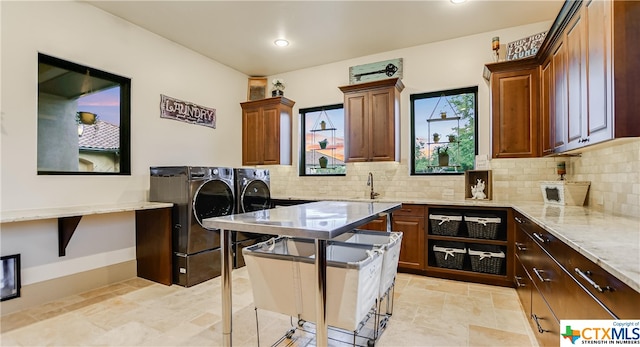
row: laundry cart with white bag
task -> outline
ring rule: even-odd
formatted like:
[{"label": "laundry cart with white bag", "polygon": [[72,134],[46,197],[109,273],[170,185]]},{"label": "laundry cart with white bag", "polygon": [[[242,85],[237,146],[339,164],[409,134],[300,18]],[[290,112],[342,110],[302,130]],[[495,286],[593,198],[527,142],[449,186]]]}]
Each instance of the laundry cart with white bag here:
[{"label": "laundry cart with white bag", "polygon": [[[303,329],[305,322],[314,322],[316,317],[315,276],[315,248],[313,240],[281,236],[243,249],[246,264],[252,287],[255,307],[287,315],[298,319],[298,326],[289,330],[283,338],[289,338],[298,329]],[[356,338],[362,338],[359,332],[369,319],[376,315],[380,288],[380,282],[383,265],[383,250],[373,245],[329,241],[327,248],[327,279],[326,316],[328,326],[353,333],[353,344],[356,345]],[[376,335],[367,336],[369,346],[374,343]]]}]

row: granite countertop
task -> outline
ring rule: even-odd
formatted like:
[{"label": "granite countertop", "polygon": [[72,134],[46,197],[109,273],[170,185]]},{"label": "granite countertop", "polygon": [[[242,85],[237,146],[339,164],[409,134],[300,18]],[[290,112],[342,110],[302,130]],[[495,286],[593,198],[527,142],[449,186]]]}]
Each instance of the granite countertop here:
[{"label": "granite countertop", "polygon": [[19,222],[35,220],[49,219],[97,214],[124,212],[131,211],[153,209],[168,207],[172,207],[173,203],[163,203],[142,201],[144,202],[126,202],[110,204],[92,205],[74,206],[50,208],[31,209],[21,210],[9,210],[0,212],[0,222],[4,223]]},{"label": "granite countertop", "polygon": [[[546,205],[541,202],[499,202],[484,200],[474,200],[454,201],[409,199],[405,200],[381,199],[375,201],[433,205],[483,207],[505,207],[514,209],[533,221],[575,250],[601,267],[635,290],[640,292],[640,218],[616,215],[611,213],[597,211],[581,206],[562,206]],[[288,200],[315,200],[311,197],[272,197],[273,199]],[[362,201],[371,201],[368,199],[338,199],[330,198],[327,200]]]},{"label": "granite countertop", "polygon": [[208,228],[232,230],[264,234],[273,234],[314,239],[331,239],[377,218],[382,213],[388,213],[401,207],[400,203],[361,201],[352,202],[344,201],[321,201],[305,204],[232,215],[203,219],[203,225]]}]

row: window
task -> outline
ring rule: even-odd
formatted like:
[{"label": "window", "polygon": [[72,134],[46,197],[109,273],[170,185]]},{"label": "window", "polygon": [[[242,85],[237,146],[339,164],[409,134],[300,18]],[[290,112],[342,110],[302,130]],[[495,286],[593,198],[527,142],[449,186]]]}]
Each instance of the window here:
[{"label": "window", "polygon": [[300,109],[301,121],[301,132],[302,136],[301,141],[300,176],[306,176],[329,175],[345,175],[346,171],[344,160],[344,111],[342,103],[333,105],[312,108]]},{"label": "window", "polygon": [[37,166],[38,174],[130,174],[130,79],[42,54],[38,54],[38,139]]},{"label": "window", "polygon": [[458,89],[411,95],[411,145],[414,150],[411,159],[411,175],[438,174],[463,174],[465,170],[470,170],[474,168],[474,162],[477,151],[477,87]]}]

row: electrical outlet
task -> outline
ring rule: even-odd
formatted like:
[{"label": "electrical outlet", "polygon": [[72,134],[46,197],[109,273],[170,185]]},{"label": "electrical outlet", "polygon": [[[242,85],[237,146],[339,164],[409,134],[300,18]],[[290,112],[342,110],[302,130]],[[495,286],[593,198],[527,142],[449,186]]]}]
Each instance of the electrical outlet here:
[{"label": "electrical outlet", "polygon": [[598,194],[595,198],[595,202],[596,204],[601,206],[604,205],[604,195],[602,194]]}]

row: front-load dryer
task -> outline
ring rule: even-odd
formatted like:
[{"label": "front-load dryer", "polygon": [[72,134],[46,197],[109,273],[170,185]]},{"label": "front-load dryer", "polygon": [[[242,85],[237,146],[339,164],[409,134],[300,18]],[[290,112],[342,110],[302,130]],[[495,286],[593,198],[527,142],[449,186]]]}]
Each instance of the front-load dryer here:
[{"label": "front-load dryer", "polygon": [[151,167],[149,200],[159,202],[169,202],[174,204],[173,211],[172,247],[173,255],[173,283],[188,287],[218,276],[221,272],[220,231],[215,229],[209,230],[202,225],[202,219],[233,214],[236,208],[234,171],[232,168],[216,167],[174,166],[170,167]]},{"label": "front-load dryer", "polygon": [[[235,168],[236,186],[236,213],[245,213],[259,211],[271,208],[270,177],[269,169]],[[245,266],[242,254],[242,248],[250,246],[273,236],[267,235],[242,232],[234,232],[233,238],[234,262],[234,268]]]}]

